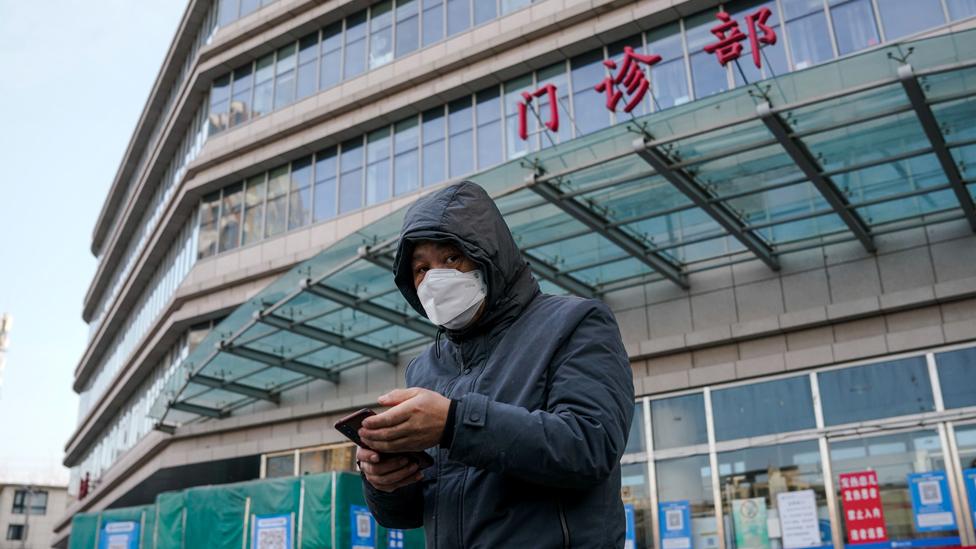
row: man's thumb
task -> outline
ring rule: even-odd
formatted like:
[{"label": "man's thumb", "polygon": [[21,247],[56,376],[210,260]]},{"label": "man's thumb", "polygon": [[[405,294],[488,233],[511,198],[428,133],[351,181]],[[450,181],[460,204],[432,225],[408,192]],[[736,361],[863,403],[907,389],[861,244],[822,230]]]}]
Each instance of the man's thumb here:
[{"label": "man's thumb", "polygon": [[403,402],[413,397],[418,393],[418,389],[395,389],[377,398],[380,405],[387,406],[394,406]]}]

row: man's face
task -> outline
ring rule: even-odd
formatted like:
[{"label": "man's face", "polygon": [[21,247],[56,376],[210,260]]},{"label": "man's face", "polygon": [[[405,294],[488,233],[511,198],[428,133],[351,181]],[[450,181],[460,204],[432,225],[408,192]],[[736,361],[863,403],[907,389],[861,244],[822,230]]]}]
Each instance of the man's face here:
[{"label": "man's face", "polygon": [[419,241],[414,248],[412,258],[412,268],[414,287],[418,288],[429,269],[455,269],[462,272],[469,272],[478,268],[477,263],[468,257],[455,245],[448,243],[429,241]]}]

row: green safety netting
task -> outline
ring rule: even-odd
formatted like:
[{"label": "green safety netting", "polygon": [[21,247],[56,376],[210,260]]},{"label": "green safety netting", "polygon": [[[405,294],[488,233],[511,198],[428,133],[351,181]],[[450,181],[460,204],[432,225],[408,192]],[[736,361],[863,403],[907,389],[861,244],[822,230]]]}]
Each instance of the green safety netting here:
[{"label": "green safety netting", "polygon": [[[365,507],[359,474],[336,472],[296,477],[192,488],[182,491],[159,494],[154,505],[108,510],[96,513],[78,513],[73,519],[68,549],[100,549],[108,546],[104,538],[107,524],[133,522],[139,525],[139,533],[126,544],[111,546],[129,549],[192,549],[197,548],[260,549],[276,547],[302,549],[351,549],[357,533],[353,531],[355,512]],[[369,531],[373,546],[359,539],[357,546],[379,549],[423,548],[425,541],[422,529],[396,532],[394,544],[390,545],[391,532],[372,521]],[[268,541],[259,546],[253,545],[257,525],[267,517],[278,518],[283,537],[275,538],[281,544]]]}]

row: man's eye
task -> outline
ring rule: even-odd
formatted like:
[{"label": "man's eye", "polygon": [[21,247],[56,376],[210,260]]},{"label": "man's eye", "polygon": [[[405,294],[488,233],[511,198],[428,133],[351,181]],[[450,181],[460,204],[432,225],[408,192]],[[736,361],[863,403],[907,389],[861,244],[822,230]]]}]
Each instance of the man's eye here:
[{"label": "man's eye", "polygon": [[458,261],[459,261],[459,256],[455,255],[454,255],[447,257],[446,263],[454,263]]}]

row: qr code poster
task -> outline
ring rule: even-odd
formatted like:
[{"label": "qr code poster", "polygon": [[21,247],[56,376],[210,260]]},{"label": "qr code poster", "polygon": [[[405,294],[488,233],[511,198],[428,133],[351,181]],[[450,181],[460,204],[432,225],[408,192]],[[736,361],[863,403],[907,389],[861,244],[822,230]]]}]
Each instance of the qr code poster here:
[{"label": "qr code poster", "polygon": [[350,535],[352,549],[376,549],[376,525],[374,520],[367,507],[354,505],[350,507],[351,526]]},{"label": "qr code poster", "polygon": [[281,514],[279,515],[252,515],[252,549],[292,549],[292,514]]},{"label": "qr code poster", "polygon": [[951,530],[956,530],[955,515],[951,500],[948,496],[948,483],[946,474],[943,470],[923,473],[909,474],[908,479],[911,495],[915,530],[919,532],[929,532]]},{"label": "qr code poster", "polygon": [[139,541],[140,523],[132,521],[126,521],[124,522],[109,522],[104,525],[100,534],[99,541],[99,549],[137,549],[139,545]]}]

